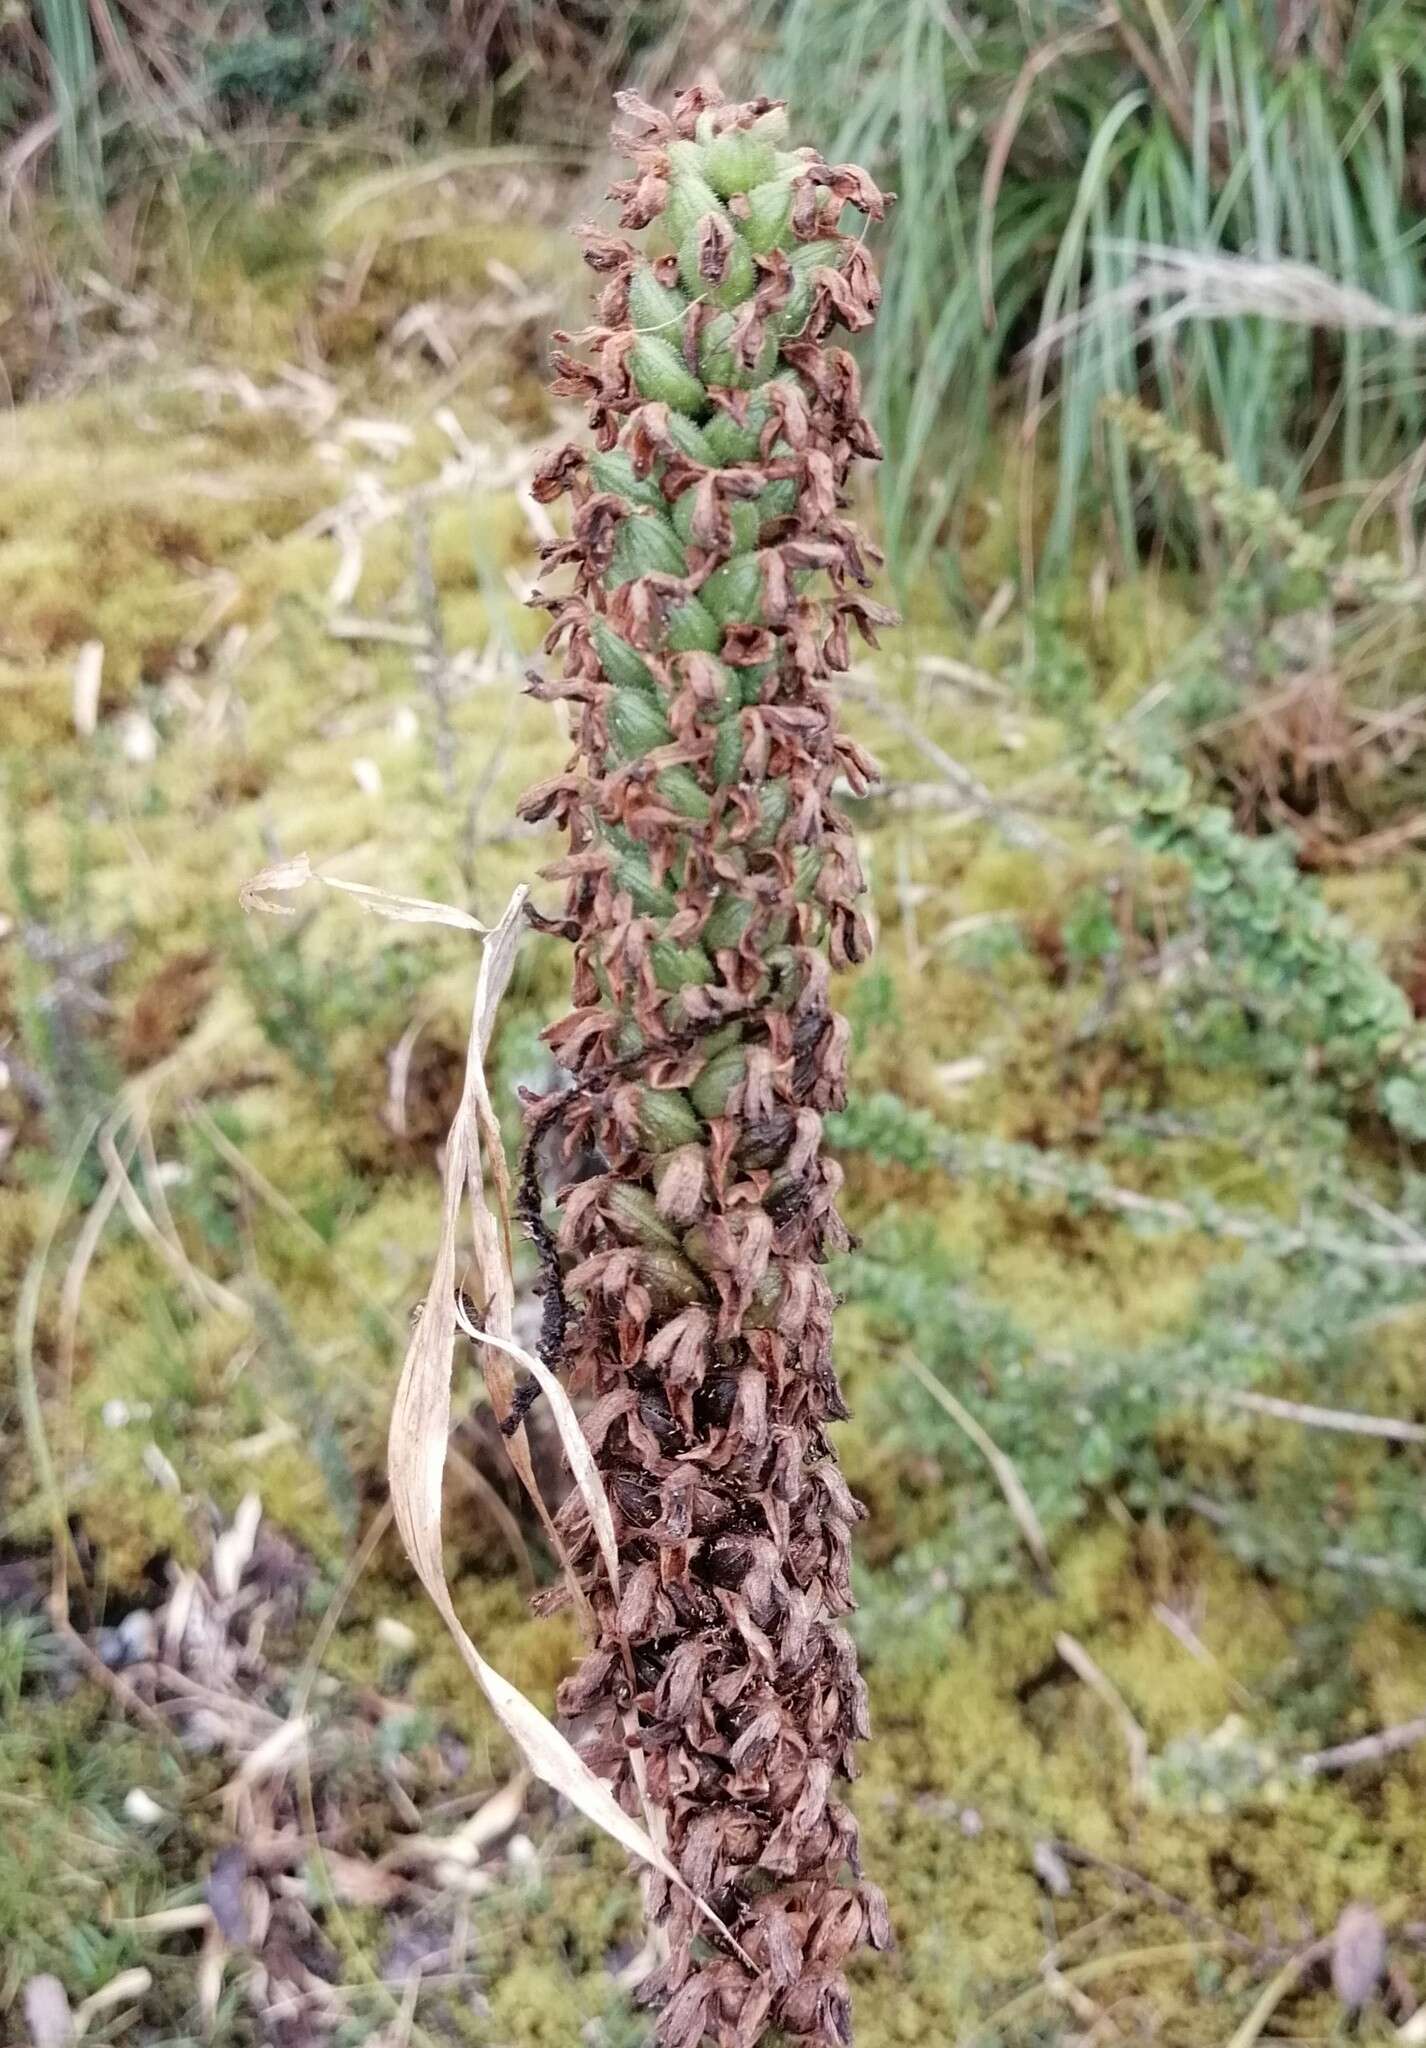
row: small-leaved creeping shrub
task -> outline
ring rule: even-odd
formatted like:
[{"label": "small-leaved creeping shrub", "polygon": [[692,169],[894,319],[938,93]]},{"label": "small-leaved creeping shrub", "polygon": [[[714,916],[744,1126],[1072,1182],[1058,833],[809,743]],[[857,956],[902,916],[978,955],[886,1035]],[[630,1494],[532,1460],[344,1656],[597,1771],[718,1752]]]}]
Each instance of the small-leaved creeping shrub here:
[{"label": "small-leaved creeping shrub", "polygon": [[1298,872],[1289,842],[1278,836],[1253,839],[1237,830],[1227,809],[1197,800],[1187,769],[1162,757],[1149,757],[1129,773],[1117,807],[1139,843],[1183,862],[1214,960],[1230,965],[1265,1002],[1317,1070],[1337,1083],[1349,1099],[1372,1087],[1377,1108],[1403,1137],[1417,1143],[1426,1135],[1426,1038],[1401,987],[1386,972],[1373,945],[1329,909],[1312,880]]},{"label": "small-leaved creeping shrub", "polygon": [[884,1900],[859,1874],[856,1824],[833,1788],[868,1730],[865,1691],[843,1618],[850,1608],[849,1535],[858,1514],[825,1431],[845,1411],[831,1362],[832,1298],[820,1262],[848,1242],[834,1206],[842,1175],[822,1151],[822,1115],[844,1103],[847,1026],[829,1007],[828,971],[860,960],[868,948],[856,848],[831,795],[838,776],[864,792],[875,766],[838,728],[827,672],[848,666],[850,626],[868,636],[891,616],[863,595],[877,557],[844,513],[853,459],[878,456],[851,356],[825,337],[871,324],[879,288],[860,241],[839,229],[846,205],[880,219],[886,202],[862,171],[782,148],[779,109],[690,90],[666,117],[629,93],[620,97],[633,176],[615,187],[622,228],[651,230],[646,253],[621,234],[586,230],[585,259],[605,279],[596,326],[558,360],[557,392],[587,400],[594,446],[564,446],[541,469],[536,495],[574,499],[570,538],[545,549],[546,569],[574,572],[568,594],[545,596],[564,673],[534,688],[576,708],[577,750],[569,771],[528,795],[523,812],[567,829],[565,914],[549,924],[574,947],[574,1009],[546,1035],[573,1083],[529,1104],[529,1135],[598,1170],[563,1189],[558,1247],[547,1247],[545,1347],[590,1405],[585,1423],[616,1521],[623,1593],[616,1607],[582,1500],[570,1496],[561,1531],[596,1618],[597,1640],[559,1702],[582,1725],[584,1755],[636,1807],[635,1754],[678,1870],[732,1930],[754,1969],[711,1945],[688,1897],[655,1886],[651,1905],[670,1950],[649,1988],[666,2048],[750,2048],[766,2036],[831,2046],[851,2038],[845,1958],[891,1939]]}]

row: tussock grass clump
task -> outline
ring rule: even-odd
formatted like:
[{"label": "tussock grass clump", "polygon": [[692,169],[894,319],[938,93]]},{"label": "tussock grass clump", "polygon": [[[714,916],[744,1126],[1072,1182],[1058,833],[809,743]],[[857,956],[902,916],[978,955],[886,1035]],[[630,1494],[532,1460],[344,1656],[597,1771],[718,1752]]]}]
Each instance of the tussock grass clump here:
[{"label": "tussock grass clump", "polygon": [[1204,432],[1248,479],[1294,495],[1308,476],[1381,474],[1419,441],[1421,320],[1426,293],[1418,219],[1426,76],[1418,15],[1392,0],[1284,17],[1243,0],[1139,12],[991,2],[968,35],[936,0],[797,0],[778,17],[775,77],[800,112],[901,190],[886,306],[871,356],[870,396],[887,438],[887,536],[892,563],[909,574],[924,562],[984,456],[994,396],[1009,372],[1025,373],[1027,426],[1053,425],[1054,503],[1046,537],[1049,558],[1064,562],[1084,514],[1103,504],[1130,551],[1145,520],[1120,436],[1096,416],[1106,392],[1144,393],[1176,422]]},{"label": "tussock grass clump", "polygon": [[529,1104],[531,1142],[557,1133],[566,1160],[596,1167],[563,1190],[559,1246],[548,1246],[546,1347],[593,1403],[586,1425],[616,1519],[624,1591],[616,1609],[579,1496],[564,1509],[566,1542],[597,1621],[597,1641],[560,1701],[586,1724],[585,1753],[631,1805],[639,1794],[627,1715],[636,1716],[638,1760],[679,1872],[712,1903],[754,1964],[696,1952],[692,1904],[659,1888],[652,1905],[671,1947],[651,1986],[668,2048],[757,2043],[769,2026],[805,2044],[848,2040],[847,1955],[892,1938],[882,1895],[859,1877],[856,1822],[832,1791],[868,1728],[865,1692],[841,1617],[852,1607],[848,1537],[861,1509],[844,1486],[825,1428],[845,1412],[831,1362],[831,1297],[820,1262],[848,1242],[834,1205],[842,1174],[821,1152],[822,1115],[844,1103],[846,1028],[828,1004],[828,967],[856,963],[869,948],[854,841],[831,799],[839,775],[864,792],[875,765],[838,727],[826,677],[849,664],[848,626],[872,633],[889,615],[862,595],[877,557],[843,513],[853,459],[878,455],[852,359],[827,334],[870,326],[880,292],[860,241],[839,230],[846,204],[880,219],[885,200],[862,171],[782,148],[779,109],[692,89],[666,118],[632,94],[621,97],[632,176],[614,188],[624,228],[653,230],[647,254],[621,235],[586,230],[586,260],[606,281],[585,356],[561,355],[557,390],[587,399],[595,444],[560,448],[539,474],[537,496],[573,495],[572,535],[545,550],[546,569],[573,569],[573,591],[548,597],[564,673],[534,690],[578,708],[577,754],[568,772],[530,793],[523,810],[568,829],[565,914],[550,925],[574,946],[574,1008],[547,1036],[574,1083]]}]

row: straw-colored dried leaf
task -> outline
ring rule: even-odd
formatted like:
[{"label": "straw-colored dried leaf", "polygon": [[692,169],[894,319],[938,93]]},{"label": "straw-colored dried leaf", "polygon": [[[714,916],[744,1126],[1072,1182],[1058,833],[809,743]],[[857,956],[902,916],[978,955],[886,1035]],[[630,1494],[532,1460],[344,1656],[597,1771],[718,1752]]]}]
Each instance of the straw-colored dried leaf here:
[{"label": "straw-colored dried leaf", "polygon": [[[442,1492],[451,1416],[451,1368],[457,1322],[456,1245],[464,1183],[470,1189],[479,1276],[487,1291],[486,1322],[494,1326],[493,1309],[508,1319],[509,1267],[498,1265],[504,1247],[481,1188],[477,1104],[492,1133],[492,1165],[499,1185],[504,1165],[482,1069],[499,1001],[508,983],[524,923],[525,890],[520,888],[484,947],[468,1045],[466,1082],[447,1148],[442,1224],[430,1287],[403,1366],[389,1427],[388,1464],[393,1510],[408,1554],[472,1675],[530,1771],[615,1841],[682,1891],[690,1892],[681,1875],[644,1829],[631,1818],[553,1724],[484,1658],[457,1615],[443,1563]],[[742,1957],[742,1952],[707,1903],[695,1899],[701,1913]],[[505,1336],[493,1327],[483,1334]]]},{"label": "straw-colored dried leaf", "polygon": [[398,922],[442,925],[483,935],[488,928],[469,913],[456,906],[388,891],[374,886],[325,875],[314,869],[306,853],[268,866],[246,882],[238,894],[243,910],[287,917],[297,914],[293,906],[274,899],[294,893],[312,881],[353,897],[372,914]]}]

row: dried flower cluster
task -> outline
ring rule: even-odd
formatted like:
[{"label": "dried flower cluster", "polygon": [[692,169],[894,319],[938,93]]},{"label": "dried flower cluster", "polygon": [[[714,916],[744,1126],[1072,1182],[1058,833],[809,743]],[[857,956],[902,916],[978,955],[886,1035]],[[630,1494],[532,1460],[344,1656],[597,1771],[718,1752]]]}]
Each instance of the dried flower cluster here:
[{"label": "dried flower cluster", "polygon": [[860,241],[838,230],[847,203],[878,220],[886,202],[862,171],[779,149],[781,110],[693,89],[665,117],[632,95],[620,96],[633,175],[614,187],[624,229],[655,229],[648,255],[620,234],[585,230],[586,261],[604,278],[598,325],[558,359],[557,391],[587,399],[595,448],[563,447],[540,471],[538,497],[572,496],[571,538],[546,549],[546,567],[573,569],[569,593],[543,596],[565,664],[535,692],[577,705],[577,755],[569,771],[527,796],[524,814],[568,829],[566,914],[550,924],[574,945],[574,1008],[547,1036],[574,1084],[528,1105],[532,1144],[557,1131],[565,1160],[598,1167],[563,1188],[560,1240],[549,1256],[546,1345],[591,1404],[585,1424],[615,1515],[623,1574],[617,1609],[579,1497],[563,1509],[564,1538],[598,1624],[596,1644],[560,1697],[588,1758],[635,1811],[644,1785],[680,1872],[735,1933],[757,1971],[711,1944],[687,1897],[661,1888],[652,1900],[671,1945],[652,1991],[666,2048],[752,2048],[773,2027],[800,2044],[850,2040],[845,1958],[891,1939],[882,1895],[860,1879],[856,1825],[832,1789],[869,1725],[850,1635],[849,1529],[859,1516],[825,1433],[844,1408],[831,1362],[832,1299],[820,1262],[848,1241],[835,1207],[841,1173],[821,1152],[821,1115],[844,1102],[846,1025],[828,1006],[828,973],[865,955],[857,852],[831,796],[838,775],[863,792],[876,768],[838,728],[826,675],[847,666],[850,625],[868,637],[892,616],[862,595],[878,558],[843,512],[853,458],[878,456],[852,357],[825,337],[871,323],[879,288]]}]

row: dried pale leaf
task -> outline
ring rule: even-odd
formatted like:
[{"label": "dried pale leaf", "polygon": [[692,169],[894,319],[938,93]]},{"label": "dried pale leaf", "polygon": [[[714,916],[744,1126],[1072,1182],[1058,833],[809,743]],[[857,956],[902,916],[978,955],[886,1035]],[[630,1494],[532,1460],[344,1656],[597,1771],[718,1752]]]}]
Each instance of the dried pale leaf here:
[{"label": "dried pale leaf", "polygon": [[[498,974],[500,994],[506,987],[523,926],[523,896],[506,945],[497,950],[487,944],[477,979],[475,1005],[478,1027],[473,1031],[474,1059],[469,1058],[462,1106],[468,1143],[467,1180],[477,1272],[487,1311],[486,1324],[496,1339],[510,1339],[513,1329],[514,1290],[509,1218],[511,1192],[499,1121],[490,1098],[483,1064],[500,995],[491,993],[494,979]],[[497,1376],[488,1357],[482,1359],[488,1384],[496,1376],[502,1381],[501,1421],[513,1395],[513,1377],[507,1368]],[[495,1186],[497,1211],[493,1213],[485,1197],[483,1167],[487,1159]],[[514,898],[505,915],[514,910]]]},{"label": "dried pale leaf", "polygon": [[462,1861],[475,1862],[483,1849],[512,1830],[524,1811],[530,1779],[526,1772],[518,1772],[508,1783],[497,1790],[448,1837],[439,1844],[441,1854]]},{"label": "dried pale leaf", "polygon": [[314,878],[324,885],[355,897],[371,913],[394,921],[418,924],[434,924],[484,934],[488,928],[469,913],[457,907],[422,898],[410,897],[362,884],[316,874]]},{"label": "dried pale leaf", "polygon": [[406,1111],[410,1063],[417,1043],[426,1026],[426,1019],[418,1017],[407,1027],[388,1059],[388,1085],[386,1119],[396,1137],[404,1139],[409,1135]]},{"label": "dried pale leaf", "polygon": [[304,854],[272,865],[252,877],[239,891],[240,906],[246,911],[282,916],[295,915],[293,907],[272,899],[292,893],[312,882],[354,897],[370,913],[397,922],[439,925],[484,934],[488,927],[459,907],[395,893],[369,885],[324,875],[314,870],[309,857]]},{"label": "dried pale leaf", "polygon": [[328,590],[328,602],[335,609],[343,609],[351,603],[360,584],[364,563],[364,551],[360,533],[348,523],[342,522],[336,531],[342,554]]},{"label": "dried pale leaf", "polygon": [[[451,1368],[456,1319],[456,1232],[463,1181],[478,1175],[478,1146],[471,1106],[486,1095],[482,1067],[498,1003],[508,983],[523,924],[525,890],[517,891],[484,949],[468,1048],[466,1084],[448,1148],[442,1226],[430,1291],[407,1352],[393,1406],[388,1451],[392,1506],[405,1548],[475,1680],[530,1771],[629,1852],[687,1892],[680,1873],[647,1832],[622,1810],[607,1785],[595,1776],[566,1739],[533,1704],[485,1660],[458,1618],[445,1574],[442,1540],[442,1486],[451,1416]],[[486,1218],[484,1239],[477,1231],[477,1249],[489,1261],[482,1276],[501,1308],[509,1279],[495,1270],[494,1222],[481,1196],[477,1205]],[[752,1967],[732,1936],[706,1904],[691,1893],[699,1910]],[[472,1187],[472,1206],[476,1209],[478,1185]]]},{"label": "dried pale leaf", "polygon": [[397,1617],[381,1616],[374,1622],[373,1633],[382,1646],[400,1658],[409,1658],[416,1652],[419,1640],[414,1629]]},{"label": "dried pale leaf", "polygon": [[135,1967],[121,1972],[82,2001],[75,2011],[76,2032],[82,2035],[91,2020],[108,2010],[142,1996],[151,1988],[153,1981],[152,1973],[145,1967]]},{"label": "dried pale leaf", "polygon": [[150,1442],[144,1446],[141,1456],[142,1463],[156,1485],[167,1492],[177,1496],[182,1490],[181,1482],[173,1465],[156,1443]]},{"label": "dried pale leaf", "polygon": [[1386,1969],[1387,1951],[1386,1935],[1381,1919],[1372,1907],[1363,1903],[1352,1903],[1343,1910],[1332,1936],[1331,1977],[1334,1992],[1347,2011],[1355,2013],[1369,2002]]},{"label": "dried pale leaf", "polygon": [[1062,1659],[1116,1715],[1121,1725],[1128,1754],[1131,1793],[1138,1799],[1144,1795],[1148,1774],[1149,1752],[1148,1738],[1118,1689],[1077,1639],[1063,1631],[1055,1636],[1055,1646]]},{"label": "dried pale leaf", "polygon": [[249,1879],[244,1889],[245,1905],[251,1931],[249,1944],[254,1953],[260,1953],[267,1937],[271,1922],[272,1908],[272,1896],[263,1882],[255,1877]]},{"label": "dried pale leaf", "polygon": [[[509,946],[486,945],[478,979],[462,1100],[448,1142],[448,1175],[455,1177],[464,1155],[474,1251],[474,1275],[485,1309],[480,1332],[473,1331],[454,1294],[450,1299],[451,1311],[469,1332],[480,1335],[482,1371],[497,1419],[503,1422],[513,1409],[514,1376],[505,1358],[513,1342],[514,1288],[510,1233],[511,1191],[499,1122],[488,1092],[483,1065],[498,1000],[508,980],[523,915],[523,899],[508,906]],[[549,1395],[576,1483],[593,1519],[606,1569],[617,1600],[619,1591],[617,1543],[606,1496],[578,1422],[562,1388],[538,1359],[519,1354]],[[554,1550],[563,1565],[572,1600],[588,1632],[592,1633],[586,1592],[569,1565],[561,1539],[535,1477],[523,1426],[507,1442],[508,1455],[535,1505]],[[644,1753],[638,1739],[637,1715],[631,1704],[623,1713],[631,1767],[651,1839],[661,1855],[664,1847],[663,1817],[648,1799]],[[496,1201],[495,1212],[486,1198],[481,1147],[489,1160]]]},{"label": "dried pale leaf", "polygon": [[211,1567],[214,1589],[220,1598],[230,1598],[237,1593],[244,1573],[251,1559],[262,1512],[261,1501],[256,1492],[248,1492],[240,1502],[232,1523],[214,1542]]},{"label": "dried pale leaf", "polygon": [[470,1868],[458,1859],[443,1858],[436,1861],[432,1872],[435,1882],[444,1892],[466,1898],[485,1897],[494,1891],[499,1881],[492,1872]]},{"label": "dried pale leaf", "polygon": [[169,1662],[177,1663],[195,1606],[201,1615],[203,1604],[200,1583],[196,1573],[179,1567],[177,1579],[163,1614],[163,1644],[165,1656]]},{"label": "dried pale leaf", "polygon": [[216,1924],[210,1924],[205,1933],[203,1946],[196,1973],[196,1984],[205,2037],[212,2035],[221,1998],[224,1971],[228,1948]]},{"label": "dried pale leaf", "polygon": [[32,2048],[66,2048],[76,2039],[74,2022],[64,1987],[58,1978],[48,1973],[40,1973],[28,1979],[23,1991],[23,2008]]},{"label": "dried pale leaf", "polygon": [[313,877],[309,856],[302,854],[292,859],[270,865],[244,883],[239,892],[240,907],[247,913],[258,911],[277,916],[292,916],[297,914],[292,906],[270,900],[274,896],[292,892],[306,885]]},{"label": "dried pale leaf", "polygon": [[101,689],[105,649],[103,641],[91,640],[83,643],[76,656],[73,673],[73,721],[76,733],[83,737],[91,736],[96,730]]},{"label": "dried pale leaf", "polygon": [[141,712],[130,712],[120,723],[120,743],[125,759],[135,766],[147,765],[156,759],[158,748],[158,732],[151,719]]},{"label": "dried pale leaf", "polygon": [[211,1917],[225,1941],[235,1946],[245,1945],[252,1937],[245,1893],[250,1867],[246,1851],[240,1845],[230,1844],[217,1851],[205,1884],[205,1893]]},{"label": "dried pale leaf", "polygon": [[367,419],[354,419],[344,422],[339,429],[340,439],[354,442],[390,459],[413,444],[414,432],[402,423],[390,419],[371,418]]},{"label": "dried pale leaf", "polygon": [[[483,1329],[500,1338],[513,1334],[514,1288],[511,1273],[509,1217],[510,1189],[499,1125],[486,1086],[483,1067],[500,998],[506,988],[523,931],[527,889],[517,889],[483,948],[472,1013],[461,1098],[448,1136],[443,1187],[442,1236],[421,1325],[440,1343],[447,1373],[456,1330],[455,1250],[463,1190],[469,1201],[474,1255],[471,1277],[480,1297]],[[555,1555],[565,1562],[562,1543],[535,1476],[526,1434],[521,1426],[506,1443],[507,1454],[538,1515]],[[482,1370],[497,1421],[503,1422],[512,1410],[515,1374],[498,1349],[482,1346]],[[483,1177],[482,1139],[488,1152],[500,1211],[499,1224],[486,1199]],[[566,1572],[577,1611],[587,1617],[587,1602],[572,1573]]]},{"label": "dried pale leaf", "polygon": [[323,1875],[332,1892],[341,1902],[352,1905],[381,1907],[391,1904],[406,1888],[402,1880],[391,1872],[364,1859],[325,1850],[322,1859]]},{"label": "dried pale leaf", "polygon": [[313,1722],[311,1716],[297,1716],[283,1722],[258,1744],[242,1762],[234,1782],[242,1786],[251,1786],[288,1768],[305,1747]]},{"label": "dried pale leaf", "polygon": [[1050,1842],[1042,1840],[1034,1844],[1032,1852],[1032,1867],[1043,1885],[1054,1897],[1061,1898],[1068,1896],[1072,1887],[1068,1869],[1060,1855]]},{"label": "dried pale leaf", "polygon": [[576,1487],[589,1512],[616,1602],[621,1591],[616,1532],[608,1499],[593,1456],[570,1398],[558,1377],[534,1354],[515,1342],[476,1328],[457,1306],[457,1321],[468,1335],[509,1355],[534,1376],[549,1404]]},{"label": "dried pale leaf", "polygon": [[118,1930],[150,1933],[157,1935],[179,1932],[191,1932],[205,1928],[213,1917],[211,1910],[207,1904],[193,1904],[160,1909],[145,1915],[117,1919],[112,1923]]},{"label": "dried pale leaf", "polygon": [[517,493],[520,508],[536,540],[543,545],[554,542],[558,536],[558,530],[543,506],[537,502],[527,487]]}]

